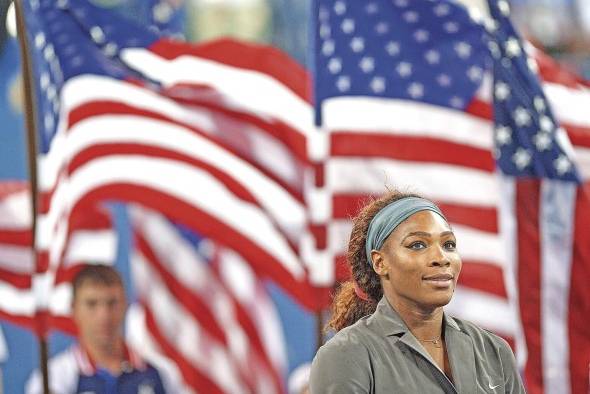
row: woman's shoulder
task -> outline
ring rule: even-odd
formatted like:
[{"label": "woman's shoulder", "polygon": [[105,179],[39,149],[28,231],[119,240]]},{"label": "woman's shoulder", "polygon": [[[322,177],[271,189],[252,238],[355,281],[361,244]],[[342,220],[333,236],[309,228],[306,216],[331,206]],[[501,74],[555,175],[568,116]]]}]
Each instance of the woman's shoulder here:
[{"label": "woman's shoulder", "polygon": [[369,316],[360,319],[352,325],[342,329],[336,333],[324,344],[318,349],[318,355],[322,355],[324,357],[332,355],[336,357],[344,357],[348,354],[354,355],[355,358],[360,357],[364,354],[368,356],[368,346],[371,341],[372,331],[370,328]]},{"label": "woman's shoulder", "polygon": [[371,387],[371,355],[369,349],[370,338],[368,340],[369,331],[363,318],[354,324],[339,331],[322,346],[318,350],[312,363],[310,382],[313,392],[361,392],[352,388],[357,386],[362,387]]},{"label": "woman's shoulder", "polygon": [[475,346],[481,348],[487,348],[491,347],[502,353],[507,352],[513,353],[507,341],[498,335],[492,332],[480,327],[469,321],[460,318],[452,317],[453,321],[457,324],[461,332],[469,336],[472,340]]}]

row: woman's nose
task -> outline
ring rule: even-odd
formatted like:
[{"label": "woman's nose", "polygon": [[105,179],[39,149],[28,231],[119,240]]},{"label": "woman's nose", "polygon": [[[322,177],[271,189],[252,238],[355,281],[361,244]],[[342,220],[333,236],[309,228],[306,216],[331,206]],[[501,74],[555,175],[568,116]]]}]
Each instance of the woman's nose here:
[{"label": "woman's nose", "polygon": [[450,265],[450,260],[447,255],[446,250],[441,246],[437,246],[433,247],[433,254],[431,257],[431,265],[436,266],[446,266]]}]

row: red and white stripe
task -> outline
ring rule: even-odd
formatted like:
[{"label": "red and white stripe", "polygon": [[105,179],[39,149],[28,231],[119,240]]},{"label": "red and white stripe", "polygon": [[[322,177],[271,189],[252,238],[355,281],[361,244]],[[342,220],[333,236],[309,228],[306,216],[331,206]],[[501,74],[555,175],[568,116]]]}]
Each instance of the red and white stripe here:
[{"label": "red and white stripe", "polygon": [[290,126],[296,133],[309,138],[317,132],[313,122],[313,108],[310,104],[309,76],[304,69],[282,52],[271,47],[242,43],[231,40],[222,40],[199,46],[164,40],[160,40],[147,50],[136,48],[122,50],[122,59],[130,66],[152,79],[172,88],[176,86],[206,86],[213,89],[226,100],[227,107],[275,120],[279,120]]},{"label": "red and white stripe", "polygon": [[251,269],[248,263],[236,252],[226,249],[219,248],[214,264],[214,268],[219,278],[220,282],[237,303],[238,319],[251,338],[260,337],[256,339],[258,351],[266,353],[270,362],[281,376],[285,374],[287,366],[286,344],[279,316],[274,304],[263,284]]},{"label": "red and white stripe", "polygon": [[146,312],[142,305],[138,303],[133,303],[128,308],[126,315],[126,340],[129,346],[133,349],[158,370],[163,380],[163,383],[169,393],[174,394],[192,394],[196,392],[184,382],[179,366],[172,360],[166,357],[163,350],[157,343],[155,339],[149,331],[146,322]]},{"label": "red and white stripe", "polygon": [[[239,301],[229,290],[229,284],[223,282],[213,270],[200,257],[192,244],[183,238],[167,219],[158,214],[135,207],[131,215],[136,235],[136,253],[132,266],[136,288],[146,310],[147,326],[150,333],[164,353],[178,365],[187,384],[197,391],[209,385],[219,392],[241,392],[248,391],[270,393],[282,392],[282,376],[284,365],[284,350],[280,331],[269,333],[269,330],[278,329],[276,314],[266,294],[255,290],[255,295],[262,296],[256,310],[265,315],[265,319],[256,323],[243,302],[253,303],[250,293],[257,280],[250,271],[251,286],[242,283],[240,288],[233,288],[233,292],[241,292],[243,298]],[[236,261],[228,262],[223,258],[217,263],[226,266],[232,264],[235,271]],[[241,273],[249,273],[247,267],[241,266]],[[260,323],[266,323],[264,330],[260,330]],[[247,275],[239,281],[249,280]],[[178,336],[178,327],[182,327]],[[277,346],[271,350],[270,345]]]},{"label": "red and white stripe", "polygon": [[34,299],[29,290],[31,286],[31,278],[35,270],[33,255],[31,245],[32,241],[31,234],[31,203],[28,183],[21,181],[8,181],[0,183],[0,316],[19,324],[32,325],[31,319],[35,310]]}]

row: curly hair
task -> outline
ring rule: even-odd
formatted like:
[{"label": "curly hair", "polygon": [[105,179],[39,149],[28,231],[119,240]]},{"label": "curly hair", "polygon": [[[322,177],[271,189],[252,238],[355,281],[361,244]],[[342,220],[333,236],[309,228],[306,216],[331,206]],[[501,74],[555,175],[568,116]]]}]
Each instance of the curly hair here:
[{"label": "curly hair", "polygon": [[[365,249],[368,228],[373,217],[382,209],[393,202],[408,197],[422,197],[416,194],[400,192],[393,190],[378,198],[368,202],[353,220],[353,227],[348,245],[347,258],[352,274],[352,280],[342,284],[334,298],[332,306],[332,316],[327,326],[333,330],[338,331],[354,323],[362,317],[373,313],[379,301],[383,295],[383,291],[379,277],[367,260]],[[359,294],[362,290],[363,294]]]}]

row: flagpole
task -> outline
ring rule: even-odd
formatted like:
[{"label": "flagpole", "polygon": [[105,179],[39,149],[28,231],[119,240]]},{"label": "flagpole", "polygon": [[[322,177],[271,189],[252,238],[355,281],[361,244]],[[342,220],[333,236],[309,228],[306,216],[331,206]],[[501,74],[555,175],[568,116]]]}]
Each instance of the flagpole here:
[{"label": "flagpole", "polygon": [[325,324],[324,319],[324,315],[323,310],[319,310],[316,314],[316,354],[319,349],[324,343],[325,338],[324,335],[324,326]]},{"label": "flagpole", "polygon": [[[28,162],[32,211],[32,220],[31,227],[33,255],[35,260],[35,268],[37,264],[37,256],[34,249],[37,220],[37,184],[37,168],[36,164],[37,150],[35,106],[35,95],[32,71],[32,65],[28,49],[22,4],[22,0],[14,0],[16,15],[19,46],[20,48],[24,90],[25,110],[25,122],[27,134]],[[49,389],[48,366],[48,348],[44,330],[38,333],[39,346],[40,350],[40,368],[42,375],[44,394],[50,394]]]}]

